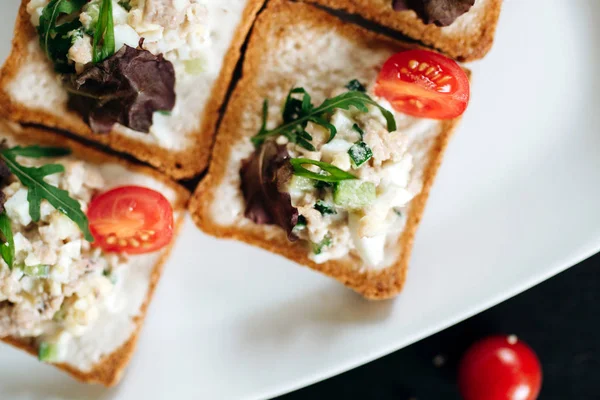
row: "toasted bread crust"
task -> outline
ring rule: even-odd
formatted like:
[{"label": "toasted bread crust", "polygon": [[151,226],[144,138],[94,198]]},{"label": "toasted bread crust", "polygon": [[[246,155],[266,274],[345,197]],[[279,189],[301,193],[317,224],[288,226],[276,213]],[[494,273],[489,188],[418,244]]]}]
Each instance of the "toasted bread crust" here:
[{"label": "toasted bread crust", "polygon": [[419,41],[463,62],[472,61],[483,58],[488,52],[492,46],[503,0],[490,0],[482,18],[478,21],[479,27],[474,34],[448,34],[446,28],[422,22],[413,11],[394,11],[392,7],[392,0],[302,0],[321,5],[331,9],[342,10],[347,13],[359,15],[366,19],[395,30],[411,38]]},{"label": "toasted bread crust", "polygon": [[423,190],[412,202],[405,229],[399,240],[400,257],[391,267],[378,271],[360,272],[361,260],[356,257],[316,264],[308,258],[306,248],[297,242],[291,243],[282,229],[272,226],[254,224],[247,220],[243,226],[233,225],[225,226],[215,222],[211,207],[215,199],[215,191],[224,179],[232,147],[244,137],[240,131],[242,110],[249,104],[259,113],[265,89],[258,86],[256,78],[261,67],[261,55],[271,50],[274,40],[281,40],[285,35],[292,34],[294,23],[298,21],[318,27],[323,27],[340,34],[359,46],[369,46],[393,53],[410,46],[366,30],[358,26],[344,23],[335,17],[310,5],[282,0],[272,0],[257,20],[246,52],[242,78],[232,95],[218,134],[209,172],[197,189],[190,203],[190,211],[196,224],[207,233],[218,237],[236,239],[265,249],[332,277],[370,299],[385,299],[397,295],[404,283],[414,236],[444,151],[459,119],[442,122],[442,131],[431,150],[430,161],[424,172]]},{"label": "toasted bread crust", "polygon": [[[98,383],[107,386],[112,386],[118,383],[135,350],[140,331],[150,302],[161,275],[164,264],[168,257],[175,239],[160,257],[153,269],[147,295],[138,315],[134,320],[136,328],[130,338],[114,352],[106,356],[89,371],[82,371],[68,364],[62,363],[52,365],[66,372],[78,380],[87,383]],[[175,237],[182,224],[189,194],[187,190],[160,173],[150,168],[130,163],[122,159],[107,155],[94,149],[82,145],[77,142],[47,131],[33,128],[27,128],[22,130],[15,130],[15,137],[22,143],[53,145],[71,148],[74,155],[79,156],[87,162],[100,164],[108,162],[122,165],[131,171],[148,175],[168,185],[177,193],[177,201],[172,205],[175,212],[181,212],[175,224]],[[37,357],[37,347],[32,339],[26,339],[11,337],[6,337],[1,340]]]},{"label": "toasted bread crust", "polygon": [[120,152],[127,153],[155,167],[176,179],[190,178],[199,174],[207,167],[212,147],[215,131],[233,74],[241,53],[241,48],[254,21],[255,17],[265,0],[249,0],[225,58],[218,78],[213,86],[211,95],[202,114],[202,125],[200,130],[191,134],[193,136],[187,149],[180,151],[171,151],[154,144],[145,143],[130,137],[114,132],[107,134],[95,134],[77,113],[71,112],[66,116],[57,115],[45,110],[30,108],[13,100],[6,91],[6,87],[27,60],[28,52],[27,45],[38,35],[30,22],[30,17],[26,10],[26,6],[29,0],[22,0],[15,27],[11,53],[0,73],[0,114],[16,122],[37,124],[72,133],[92,141],[100,143]]}]

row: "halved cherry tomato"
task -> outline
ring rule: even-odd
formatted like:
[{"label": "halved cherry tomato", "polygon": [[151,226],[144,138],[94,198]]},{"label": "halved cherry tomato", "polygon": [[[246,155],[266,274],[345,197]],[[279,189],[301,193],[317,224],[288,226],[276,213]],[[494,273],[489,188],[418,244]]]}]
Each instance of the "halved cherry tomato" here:
[{"label": "halved cherry tomato", "polygon": [[464,400],[536,400],[541,389],[542,375],[540,363],[535,353],[528,345],[512,336],[492,336],[477,342],[468,349],[461,361],[459,367],[459,388]]},{"label": "halved cherry tomato", "polygon": [[396,111],[418,117],[436,119],[450,119],[460,116],[466,109],[470,95],[470,88],[468,76],[456,62],[438,53],[424,50],[410,50],[395,54],[387,60],[379,74],[375,88],[375,94],[388,100]]},{"label": "halved cherry tomato", "polygon": [[173,235],[173,211],[170,203],[161,193],[144,187],[134,186],[123,186],[108,191],[93,198],[91,202],[87,213],[91,232],[95,240],[94,244],[107,251],[134,254],[148,253],[159,249],[170,243]]}]

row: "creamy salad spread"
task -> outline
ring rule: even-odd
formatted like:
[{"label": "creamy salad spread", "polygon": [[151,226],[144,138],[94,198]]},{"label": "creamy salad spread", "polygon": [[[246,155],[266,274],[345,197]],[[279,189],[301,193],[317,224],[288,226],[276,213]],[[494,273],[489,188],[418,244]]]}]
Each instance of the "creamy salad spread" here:
[{"label": "creamy salad spread", "polygon": [[[40,358],[49,361],[62,361],[69,342],[74,337],[81,336],[91,328],[96,320],[100,309],[109,305],[119,270],[127,266],[127,258],[116,254],[106,254],[99,248],[92,248],[77,225],[65,215],[57,210],[44,199],[41,203],[39,223],[32,222],[27,197],[28,190],[13,175],[12,182],[1,190],[6,198],[5,211],[11,222],[15,249],[13,265],[11,269],[4,260],[0,259],[0,337],[34,337],[40,347]],[[61,159],[65,172],[47,176],[45,180],[51,184],[68,191],[71,197],[78,200],[85,212],[92,196],[104,185],[103,177],[97,169],[80,161]],[[24,165],[40,165],[24,157],[20,162]]]},{"label": "creamy salad spread", "polygon": [[[143,37],[143,47],[156,55],[162,54],[172,62],[180,63],[187,73],[201,73],[205,52],[210,40],[205,24],[208,14],[207,7],[196,0],[112,0],[112,13],[114,25],[115,53],[126,44],[135,48]],[[83,7],[78,17],[83,27],[68,32],[73,42],[67,56],[75,64],[77,72],[82,72],[86,64],[92,62],[92,49],[93,37],[98,21],[101,0],[90,0]],[[40,23],[40,15],[51,0],[30,0],[27,7],[33,25],[38,27]]]},{"label": "creamy salad spread", "polygon": [[[412,157],[406,150],[406,141],[401,132],[388,132],[380,110],[371,106],[368,113],[340,110],[335,111],[330,121],[337,128],[337,137],[327,143],[329,132],[324,128],[311,122],[307,125],[307,130],[312,136],[316,151],[309,151],[295,144],[288,144],[288,150],[292,157],[301,157],[329,163],[342,170],[350,172],[359,179],[342,181],[333,186],[313,185],[309,178],[293,177],[289,187],[293,205],[298,208],[306,223],[297,227],[300,238],[306,239],[315,244],[309,254],[310,259],[318,263],[345,256],[354,249],[368,266],[377,266],[383,261],[386,238],[391,232],[397,232],[401,229],[403,209],[420,190],[418,185],[409,186]],[[362,139],[358,130],[352,128],[357,124],[363,132]]]},{"label": "creamy salad spread", "polygon": [[[206,75],[209,80],[214,80],[213,37],[208,18],[222,18],[214,14],[218,6],[195,0],[72,0],[73,6],[65,11],[64,4],[51,0],[30,0],[27,7],[32,23],[37,29],[41,46],[57,71],[62,74],[62,83],[69,95],[68,107],[80,113],[95,133],[107,133],[115,129],[126,135],[150,133],[153,138],[168,147],[180,145],[182,138],[171,138],[173,131],[195,131],[198,123],[196,114],[186,115],[192,106],[176,101],[176,96],[187,97],[191,86],[197,86],[196,77]],[[148,81],[147,76],[152,76],[154,81]]]},{"label": "creamy salad spread", "polygon": [[[308,257],[317,263],[343,258],[350,254],[359,255],[365,266],[372,268],[383,267],[387,239],[402,232],[405,222],[405,211],[410,202],[421,190],[421,181],[412,177],[413,159],[408,150],[408,140],[402,131],[396,131],[389,105],[386,100],[373,98],[359,90],[338,90],[327,101],[338,104],[353,95],[365,101],[361,109],[352,106],[332,107],[319,114],[321,119],[314,119],[309,112],[300,110],[302,99],[292,92],[285,105],[283,130],[262,131],[252,140],[261,146],[250,159],[244,162],[241,173],[242,187],[247,204],[246,216],[260,223],[276,223],[283,227],[290,226],[281,212],[271,218],[261,214],[264,210],[257,210],[256,192],[249,189],[248,182],[252,182],[253,161],[265,146],[277,146],[279,157],[269,158],[269,151],[262,151],[264,164],[277,164],[276,171],[272,172],[263,166],[260,173],[264,182],[273,179],[277,182],[278,200],[270,202],[263,200],[263,208],[282,210],[280,204],[289,201],[291,205],[293,226],[289,235],[291,240],[300,239],[308,243]],[[287,119],[292,130],[285,129],[286,113],[294,111],[293,100],[298,99],[296,114]],[[308,123],[293,124],[308,115]],[[262,193],[273,195],[264,183]]]}]

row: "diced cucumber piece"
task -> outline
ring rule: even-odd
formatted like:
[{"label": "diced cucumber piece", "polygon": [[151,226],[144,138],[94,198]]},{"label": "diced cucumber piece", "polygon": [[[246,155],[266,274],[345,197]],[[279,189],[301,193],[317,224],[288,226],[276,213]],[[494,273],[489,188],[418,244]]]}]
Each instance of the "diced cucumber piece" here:
[{"label": "diced cucumber piece", "polygon": [[38,360],[45,362],[54,362],[58,361],[59,355],[59,347],[57,344],[45,342],[41,342],[39,346],[38,353]]},{"label": "diced cucumber piece", "polygon": [[27,276],[44,278],[49,276],[50,268],[48,265],[39,265],[29,266],[25,265],[24,267],[23,265],[23,271]]},{"label": "diced cucumber piece", "polygon": [[314,182],[312,179],[304,177],[293,175],[289,183],[289,191],[307,191],[311,190],[315,187]]},{"label": "diced cucumber piece", "polygon": [[361,141],[353,145],[348,151],[348,153],[352,161],[354,167],[358,168],[368,161],[372,156],[372,151],[366,143]]},{"label": "diced cucumber piece", "polygon": [[314,207],[317,210],[323,215],[332,215],[337,214],[337,213],[333,206],[321,200],[318,200]]},{"label": "diced cucumber piece", "polygon": [[204,59],[200,58],[195,58],[197,59],[186,60],[184,61],[184,65],[186,73],[190,75],[199,75],[206,71],[206,63]]},{"label": "diced cucumber piece", "polygon": [[320,243],[312,243],[313,253],[316,255],[321,254],[323,250],[331,246],[332,242],[331,235],[330,237],[329,232]]},{"label": "diced cucumber piece", "polygon": [[362,182],[358,180],[345,180],[345,181],[338,182],[334,188],[333,195],[334,203],[344,209],[355,210],[363,208],[371,204],[376,198],[376,188],[374,184],[370,182]]}]

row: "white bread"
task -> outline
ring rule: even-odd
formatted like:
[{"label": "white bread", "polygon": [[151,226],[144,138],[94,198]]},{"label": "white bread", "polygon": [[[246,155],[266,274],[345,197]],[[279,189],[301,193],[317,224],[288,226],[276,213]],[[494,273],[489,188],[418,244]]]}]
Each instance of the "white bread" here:
[{"label": "white bread", "polygon": [[25,9],[29,0],[22,0],[16,24],[12,51],[2,70],[0,78],[0,113],[15,122],[37,124],[69,132],[86,139],[106,145],[117,151],[127,153],[158,168],[176,179],[190,178],[202,172],[207,165],[219,116],[245,39],[257,13],[265,0],[207,0],[212,42],[207,51],[212,51],[206,71],[196,76],[178,73],[176,86],[177,102],[171,117],[157,117],[163,119],[164,130],[169,133],[158,136],[137,132],[121,127],[108,134],[94,134],[79,115],[67,109],[67,95],[40,46],[37,34]]},{"label": "white bread", "polygon": [[[110,387],[119,382],[125,368],[133,355],[146,312],[171,247],[170,246],[152,254],[130,257],[131,264],[115,287],[116,301],[123,301],[126,296],[128,300],[123,303],[123,309],[117,314],[103,310],[94,325],[82,337],[74,339],[69,345],[66,361],[55,366],[65,371],[78,380],[89,383],[99,383]],[[171,201],[174,210],[177,232],[181,224],[189,195],[185,189],[154,170],[129,163],[120,159],[109,156],[50,132],[32,128],[22,129],[15,125],[0,121],[0,138],[8,140],[12,144],[30,144],[51,145],[72,148],[73,156],[98,165],[107,183],[107,188],[127,184],[135,184],[152,188],[161,192]],[[1,340],[37,356],[37,347],[33,340],[13,337],[6,337]]]},{"label": "white bread", "polygon": [[388,244],[387,267],[377,270],[365,268],[358,256],[352,254],[344,258],[317,264],[309,260],[307,248],[300,242],[290,242],[282,229],[276,226],[256,224],[244,217],[245,203],[241,192],[239,173],[241,162],[254,151],[249,138],[259,130],[263,98],[268,98],[271,104],[270,117],[279,116],[280,106],[291,87],[303,87],[311,94],[315,103],[319,104],[331,90],[343,87],[348,81],[355,78],[364,83],[373,82],[385,59],[408,45],[344,22],[326,12],[305,3],[296,3],[283,0],[272,0],[257,20],[250,39],[244,61],[242,77],[232,95],[218,133],[214,153],[208,174],[197,189],[190,203],[190,210],[197,225],[204,231],[215,236],[240,240],[267,249],[334,278],[370,299],[381,299],[395,296],[403,287],[414,236],[444,151],[458,120],[442,121],[418,120],[396,115],[400,128],[407,122],[411,125],[410,132],[403,132],[411,137],[410,150],[417,164],[415,175],[422,180],[423,190],[411,203],[403,232]]},{"label": "white bread", "polygon": [[433,24],[425,24],[413,10],[401,11],[393,11],[392,0],[305,0],[331,9],[340,10],[352,14],[356,14],[366,19],[395,30],[408,37],[419,41],[440,51],[460,61],[472,61],[484,57],[492,46],[498,20],[503,0],[476,0],[474,5],[469,11],[458,18],[451,25],[444,27],[439,27]]}]

